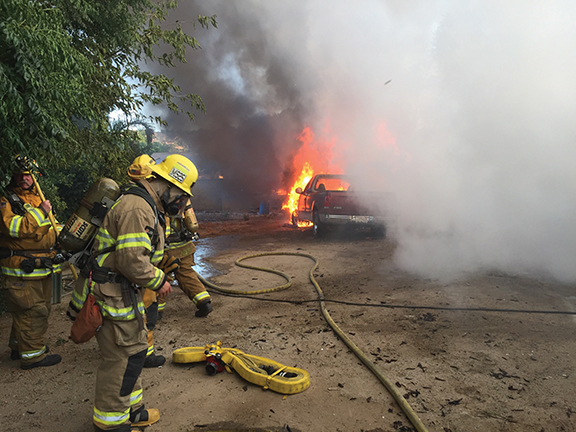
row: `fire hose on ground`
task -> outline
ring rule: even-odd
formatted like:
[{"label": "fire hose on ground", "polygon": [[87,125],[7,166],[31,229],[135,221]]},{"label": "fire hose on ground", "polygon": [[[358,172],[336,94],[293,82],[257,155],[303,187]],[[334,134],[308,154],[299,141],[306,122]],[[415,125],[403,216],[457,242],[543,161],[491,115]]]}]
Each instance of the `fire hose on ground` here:
[{"label": "fire hose on ground", "polygon": [[428,432],[425,426],[396,387],[370,360],[342,331],[330,316],[325,306],[323,293],[313,274],[319,264],[318,260],[311,255],[302,253],[280,252],[267,252],[244,256],[236,260],[235,264],[239,267],[276,274],[286,280],[286,284],[267,289],[251,291],[246,291],[234,290],[220,287],[199,276],[200,280],[208,287],[226,294],[235,295],[249,295],[269,293],[288,289],[292,284],[290,276],[280,271],[268,268],[253,266],[242,263],[242,261],[258,257],[282,255],[287,256],[305,257],[313,261],[314,265],[309,272],[309,280],[314,286],[318,295],[318,299],[324,318],[337,335],[360,360],[379,380],[393,397],[414,427],[419,432]]}]

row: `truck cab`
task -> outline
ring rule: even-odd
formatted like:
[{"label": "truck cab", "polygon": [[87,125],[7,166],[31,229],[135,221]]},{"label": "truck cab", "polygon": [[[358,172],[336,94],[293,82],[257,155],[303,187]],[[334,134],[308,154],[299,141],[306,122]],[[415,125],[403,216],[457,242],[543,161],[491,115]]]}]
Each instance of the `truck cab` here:
[{"label": "truck cab", "polygon": [[350,182],[342,175],[326,174],[316,176],[311,179],[303,190],[296,190],[300,195],[298,203],[298,218],[313,221],[313,212],[320,206],[324,207],[325,196],[328,196],[327,192],[338,191],[347,191],[350,186]]},{"label": "truck cab", "polygon": [[332,226],[365,227],[371,228],[373,233],[381,238],[385,233],[384,217],[378,209],[378,202],[381,198],[379,194],[361,192],[353,190],[350,179],[344,175],[338,174],[318,174],[311,179],[304,189],[297,188],[296,192],[300,194],[297,209],[292,216],[293,225],[297,225],[299,220],[312,222],[314,235],[318,237],[322,236]]}]

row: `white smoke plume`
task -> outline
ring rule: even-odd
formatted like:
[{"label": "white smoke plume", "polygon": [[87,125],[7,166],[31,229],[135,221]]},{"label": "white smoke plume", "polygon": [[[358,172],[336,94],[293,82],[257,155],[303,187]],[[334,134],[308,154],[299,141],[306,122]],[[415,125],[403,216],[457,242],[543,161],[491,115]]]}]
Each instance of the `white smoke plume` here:
[{"label": "white smoke plume", "polygon": [[364,183],[395,193],[391,233],[398,242],[396,262],[406,269],[428,277],[450,277],[467,271],[494,270],[512,273],[528,271],[548,275],[567,282],[576,282],[576,121],[576,3],[562,0],[452,1],[319,0],[293,1],[210,0],[182,2],[177,14],[182,23],[200,14],[217,14],[220,28],[203,33],[195,32],[204,50],[190,55],[190,65],[177,68],[177,81],[187,90],[199,93],[207,104],[207,113],[190,125],[183,116],[169,119],[170,132],[187,139],[201,160],[233,174],[247,188],[282,186],[300,143],[297,138],[304,126],[312,127],[318,139],[334,141],[333,155],[349,174],[362,177]]}]

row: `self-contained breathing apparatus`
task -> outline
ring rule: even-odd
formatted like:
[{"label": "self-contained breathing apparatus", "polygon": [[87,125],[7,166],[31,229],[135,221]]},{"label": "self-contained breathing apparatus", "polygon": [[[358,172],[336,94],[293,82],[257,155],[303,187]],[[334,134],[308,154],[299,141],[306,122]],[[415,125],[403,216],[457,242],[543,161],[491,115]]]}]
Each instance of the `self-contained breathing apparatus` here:
[{"label": "self-contained breathing apparatus", "polygon": [[171,224],[171,228],[175,230],[168,236],[167,241],[169,243],[176,243],[194,240],[198,240],[200,236],[197,231],[199,227],[199,225],[193,209],[189,203],[184,209],[183,213],[169,218],[172,220],[180,220],[181,223]]},{"label": "self-contained breathing apparatus", "polygon": [[[7,248],[0,248],[0,259],[6,258],[16,255],[24,256],[28,258],[23,260],[20,266],[25,273],[31,273],[36,268],[50,268],[54,265],[60,264],[68,260],[77,267],[81,268],[85,266],[94,237],[106,214],[120,195],[120,188],[114,180],[107,178],[100,178],[91,187],[81,201],[79,206],[66,223],[58,235],[57,241],[58,249],[56,254],[53,258],[45,257],[38,258],[32,255],[36,253],[47,253],[51,251],[14,251]],[[9,190],[6,195],[14,213],[23,216],[26,212],[25,206],[20,199],[14,192]]]},{"label": "self-contained breathing apparatus", "polygon": [[199,225],[194,211],[191,205],[186,206],[184,211],[183,218],[184,225],[189,233],[191,234],[191,240],[198,240],[199,236],[198,231]]},{"label": "self-contained breathing apparatus", "polygon": [[[68,260],[72,263],[78,265],[77,259],[72,262],[72,258],[78,258],[83,254],[77,255],[85,248],[89,246],[107,211],[120,195],[120,189],[114,180],[102,178],[94,183],[82,200],[80,205],[57,236],[56,246],[49,250],[35,251],[30,250],[24,251],[13,250],[6,248],[0,248],[0,259],[16,256],[23,256],[27,258],[21,262],[20,267],[25,273],[32,273],[35,268],[51,268]],[[31,175],[34,186],[41,199],[46,200],[34,176],[33,171],[43,175],[35,161],[19,154],[15,159],[19,172]],[[29,204],[25,204],[13,190],[7,189],[5,195],[15,215],[24,216],[29,209]],[[53,214],[49,212],[48,216],[55,232],[58,233],[58,228]],[[36,254],[52,254],[56,248],[56,254],[52,257],[37,257]]]},{"label": "self-contained breathing apparatus", "polygon": [[86,194],[82,199],[79,206],[66,223],[59,235],[58,239],[61,249],[73,255],[83,250],[92,241],[95,234],[102,223],[107,212],[116,201],[121,193],[119,186],[114,180],[107,178],[99,178],[90,188]]},{"label": "self-contained breathing apparatus", "polygon": [[[97,283],[121,283],[121,293],[123,301],[125,307],[133,307],[140,329],[144,329],[144,323],[142,315],[139,311],[135,288],[131,282],[121,274],[113,271],[109,268],[98,265],[96,259],[98,255],[115,251],[115,245],[101,250],[93,251],[94,240],[97,229],[101,224],[106,214],[118,199],[125,195],[131,194],[141,197],[152,207],[155,217],[154,227],[144,227],[152,245],[151,256],[160,240],[158,228],[158,223],[165,225],[164,217],[158,212],[154,200],[140,183],[136,181],[136,185],[130,184],[118,189],[118,197],[113,201],[101,206],[94,206],[97,210],[99,216],[96,221],[92,218],[92,223],[98,223],[96,229],[89,228],[92,232],[90,237],[75,235],[70,243],[77,246],[85,243],[85,247],[70,258],[80,270],[80,275]],[[68,223],[72,228],[78,225],[77,219],[81,219],[78,215],[71,216],[72,223]],[[71,236],[69,228],[66,233]]]},{"label": "self-contained breathing apparatus", "polygon": [[[93,271],[92,278],[96,283],[120,282],[113,277],[116,273],[104,271],[102,274],[99,269],[94,269],[92,261],[96,258],[91,251],[97,231],[101,225],[106,214],[121,196],[129,194],[140,196],[152,207],[155,215],[155,226],[145,228],[154,249],[159,240],[158,223],[165,224],[163,216],[157,210],[156,205],[153,199],[139,182],[134,185],[126,185],[120,188],[115,181],[105,178],[100,178],[90,189],[83,199],[78,209],[70,218],[59,235],[59,244],[64,254],[68,254],[70,262],[86,274],[87,264],[91,264],[88,272]],[[116,247],[112,247],[97,251],[98,255],[113,251]]]},{"label": "self-contained breathing apparatus", "polygon": [[71,216],[61,231],[58,238],[58,242],[61,249],[70,259],[70,263],[81,269],[85,266],[88,260],[95,235],[98,229],[101,225],[107,212],[121,195],[121,191],[118,185],[114,180],[107,178],[99,178],[90,188],[86,194],[82,199],[78,208]]}]

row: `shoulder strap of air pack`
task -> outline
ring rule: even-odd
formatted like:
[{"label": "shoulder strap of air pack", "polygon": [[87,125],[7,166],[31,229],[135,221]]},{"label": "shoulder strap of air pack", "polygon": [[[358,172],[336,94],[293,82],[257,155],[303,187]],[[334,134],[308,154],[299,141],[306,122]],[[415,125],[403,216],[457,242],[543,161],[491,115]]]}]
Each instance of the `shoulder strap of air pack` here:
[{"label": "shoulder strap of air pack", "polygon": [[128,194],[136,195],[144,199],[152,208],[157,215],[157,207],[152,197],[139,181],[136,182],[136,184],[131,184],[123,185],[121,189],[121,194],[124,195],[130,195]]},{"label": "shoulder strap of air pack", "polygon": [[159,214],[156,204],[153,198],[139,181],[135,181],[135,185],[131,184],[123,186],[121,190],[123,195],[130,195],[128,194],[136,195],[142,198],[150,205],[154,212],[155,217],[155,221],[154,226],[152,229],[152,233],[149,233],[153,247],[155,248],[159,240],[158,235],[159,235],[157,227],[159,221],[165,229],[165,220],[163,215]]},{"label": "shoulder strap of air pack", "polygon": [[[121,199],[123,195],[137,195],[146,201],[154,211],[155,219],[154,227],[146,227],[153,249],[152,253],[154,252],[159,240],[159,235],[157,227],[159,221],[165,227],[165,221],[162,215],[158,213],[156,204],[153,199],[147,191],[141,184],[140,182],[134,182],[137,184],[129,184],[121,186],[120,190],[121,194],[117,201]],[[92,261],[97,256],[101,254],[111,252],[115,250],[115,246],[112,246],[99,251],[92,251],[92,253],[87,254],[87,260],[82,264],[87,270],[85,271],[89,271],[93,268],[90,266],[85,266],[85,262]],[[85,250],[92,248],[93,239],[87,246]]]},{"label": "shoulder strap of air pack", "polygon": [[27,213],[26,212],[24,205],[24,204],[21,199],[14,191],[10,189],[6,189],[6,198],[9,202],[12,208],[12,212],[20,216],[22,216]]}]

